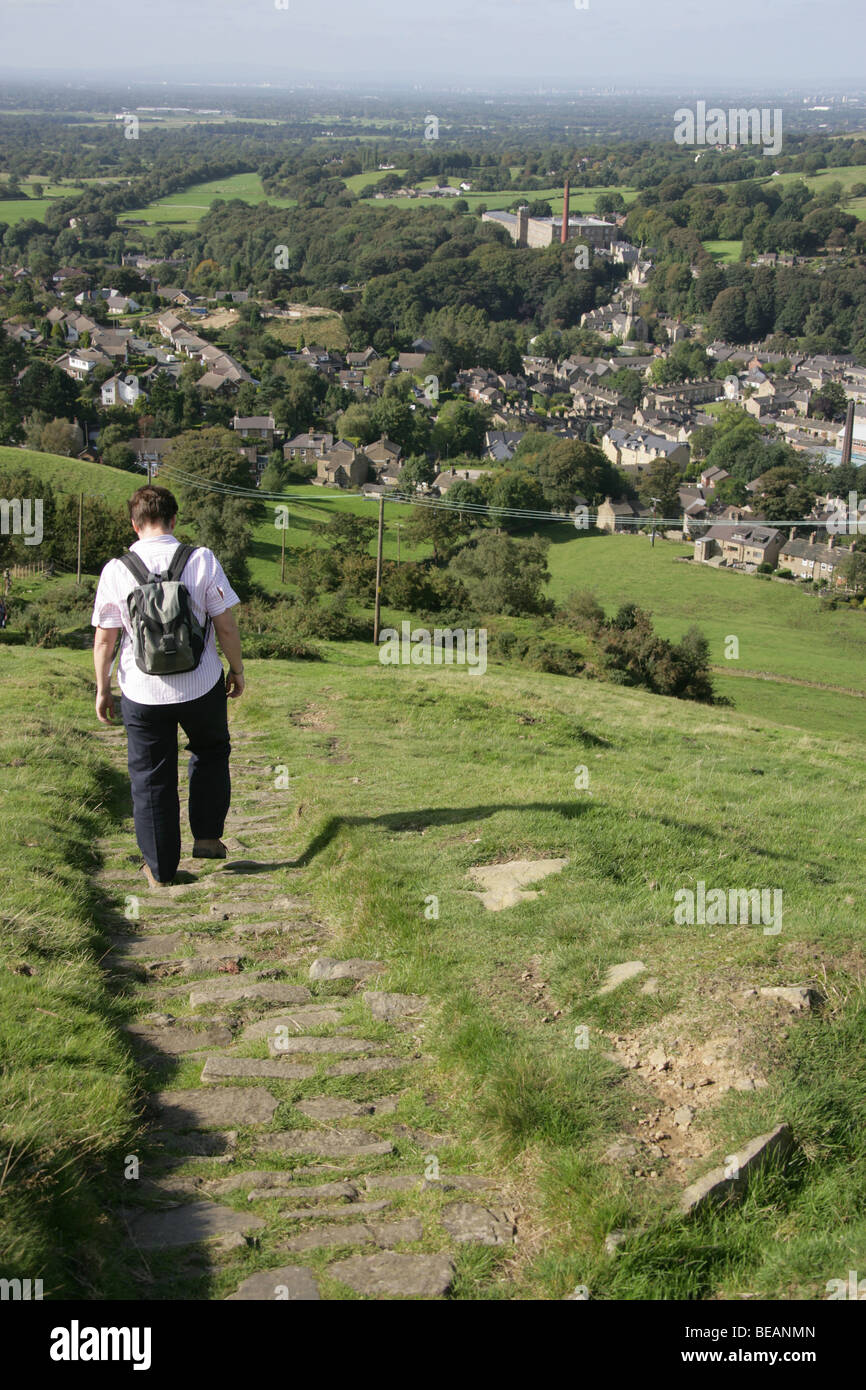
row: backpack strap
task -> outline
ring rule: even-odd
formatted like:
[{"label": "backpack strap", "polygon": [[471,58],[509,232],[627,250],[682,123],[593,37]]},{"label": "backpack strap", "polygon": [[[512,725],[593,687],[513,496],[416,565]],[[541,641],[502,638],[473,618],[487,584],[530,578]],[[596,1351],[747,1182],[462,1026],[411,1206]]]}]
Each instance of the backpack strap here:
[{"label": "backpack strap", "polygon": [[118,557],[120,561],[132,574],[140,583],[145,584],[151,582],[152,575],[140,558],[128,549],[124,554]]},{"label": "backpack strap", "polygon": [[189,544],[181,543],[177,548],[170,562],[166,577],[170,581],[178,581],[196,547]]}]

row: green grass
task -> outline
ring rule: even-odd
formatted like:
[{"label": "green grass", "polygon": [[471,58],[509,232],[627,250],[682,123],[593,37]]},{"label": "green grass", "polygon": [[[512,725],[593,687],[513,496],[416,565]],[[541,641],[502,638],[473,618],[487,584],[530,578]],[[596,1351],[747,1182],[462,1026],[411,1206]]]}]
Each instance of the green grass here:
[{"label": "green grass", "polygon": [[[252,171],[221,179],[195,184],[179,192],[140,208],[130,210],[119,218],[120,226],[128,223],[130,219],[145,219],[151,226],[168,225],[193,230],[217,198],[226,201],[238,198],[255,205],[266,200],[272,207],[287,208],[296,207],[296,200],[283,198],[266,198],[259,175]],[[146,228],[133,228],[139,232],[145,232]]]},{"label": "green grass", "polygon": [[738,262],[741,257],[743,243],[742,240],[706,240],[702,244],[707,252],[719,263],[725,264]]},{"label": "green grass", "polygon": [[136,1129],[130,1064],[99,964],[106,945],[95,925],[92,880],[95,839],[109,821],[107,805],[114,796],[114,781],[82,718],[90,697],[84,661],[72,665],[62,656],[3,647],[0,652],[3,674],[0,701],[0,781],[4,811],[4,849],[0,874],[0,1107],[3,1112],[0,1220],[0,1268],[4,1277],[43,1279],[46,1299],[99,1289],[116,1236],[106,1217],[107,1192],[122,1170],[122,1156]]},{"label": "green grass", "polygon": [[[472,192],[460,194],[473,212],[481,202],[490,210],[506,209],[517,199],[530,203],[537,201],[549,201],[553,216],[561,216],[564,203],[563,189],[561,185],[536,191],[513,189],[495,192]],[[596,198],[602,193],[621,193],[627,201],[637,196],[637,190],[626,185],[609,188],[598,187],[571,190],[570,209],[573,214],[594,214]],[[419,200],[406,197],[388,200],[388,204],[403,207],[419,207]],[[436,187],[438,179],[422,180],[421,189]],[[453,175],[449,180],[452,187],[458,187],[460,179]],[[421,201],[421,206],[430,205]]]},{"label": "green grass", "polygon": [[[692,555],[693,547],[660,540],[653,549],[645,536],[570,537],[565,527],[556,529],[549,557],[552,597],[560,599],[573,589],[593,589],[609,613],[622,602],[633,601],[652,611],[655,626],[666,638],[679,639],[690,625],[697,624],[709,640],[712,661],[732,680],[725,693],[732,691],[738,707],[742,698],[774,718],[777,699],[797,722],[799,699],[794,687],[771,680],[758,682],[735,678],[738,672],[751,672],[837,687],[845,691],[866,692],[866,614],[848,609],[821,613],[816,597],[792,585],[681,562],[675,557]],[[866,700],[848,696],[834,707],[852,719],[857,730],[866,733]],[[804,727],[813,728],[812,718],[824,699],[824,692],[803,692],[812,705],[803,712]],[[725,655],[725,640],[732,635],[739,639],[739,659],[730,661]]]},{"label": "green grass", "polygon": [[115,504],[123,504],[144,480],[142,475],[83,460],[73,459],[32,450],[0,446],[0,471],[24,469],[49,483],[55,491],[65,494],[77,494],[83,491],[86,496],[94,496]]},{"label": "green grass", "polygon": [[[401,1118],[427,1125],[442,1116],[455,1140],[448,1166],[497,1174],[521,1204],[517,1261],[461,1260],[457,1297],[555,1299],[582,1283],[601,1299],[822,1298],[826,1283],[866,1260],[861,874],[866,735],[795,731],[773,716],[697,706],[598,684],[491,666],[481,678],[455,670],[380,666],[370,645],[322,643],[326,664],[248,661],[248,691],[232,710],[235,727],[263,734],[259,748],[290,772],[283,828],[296,869],[276,874],[275,890],[307,895],[334,934],[327,953],[386,960],[387,988],[429,994],[422,1072],[401,1099]],[[31,1097],[14,1115],[16,1145],[47,1133],[51,1142],[13,1172],[9,1266],[89,1297],[140,1297],[116,1244],[122,1235],[105,1192],[102,1223],[93,1212],[135,1127],[136,1100],[119,1035],[120,1022],[147,1004],[146,990],[109,1002],[97,977],[99,904],[88,878],[94,833],[118,833],[125,804],[103,748],[93,746],[88,654],[7,648],[0,699],[6,844],[3,892],[7,959],[30,963],[34,976],[0,973],[0,1035],[7,1054],[6,1098]],[[741,1206],[684,1223],[674,1213],[684,1175],[663,1157],[652,1182],[601,1156],[654,1109],[654,1081],[608,1061],[613,1036],[635,1037],[644,1051],[662,1043],[673,1056],[723,1034],[768,1082],[762,1091],[715,1094],[700,1112],[701,1171],[783,1118],[792,1125],[799,1149],[785,1174],[769,1174]],[[769,885],[784,892],[784,932],[770,937],[754,927],[682,927],[673,921],[674,892],[701,878],[709,885]],[[549,855],[568,860],[537,898],[492,914],[469,892],[471,865]],[[742,990],[781,982],[813,984],[827,1000],[814,1016],[789,1024]],[[640,993],[640,979],[601,999],[596,994],[608,965],[637,957],[659,984],[654,996]],[[611,1227],[644,1228],[612,1262],[601,1249]],[[195,1083],[196,1065],[181,1058],[172,1084]],[[574,791],[575,765],[588,768],[588,791]],[[575,1026],[589,1028],[589,1049],[574,1049]],[[170,1254],[155,1257],[154,1274],[177,1263]],[[216,1272],[218,1292],[229,1290],[231,1271]],[[44,1169],[39,1203],[27,1186]],[[156,1088],[161,1076],[137,1075],[137,1084]],[[90,1243],[74,1243],[90,1222]],[[439,915],[424,915],[433,894]]]}]

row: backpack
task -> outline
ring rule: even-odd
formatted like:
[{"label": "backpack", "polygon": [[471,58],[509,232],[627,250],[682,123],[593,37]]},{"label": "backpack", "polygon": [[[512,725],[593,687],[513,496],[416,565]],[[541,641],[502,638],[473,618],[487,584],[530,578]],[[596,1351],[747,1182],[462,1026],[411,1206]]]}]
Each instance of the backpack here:
[{"label": "backpack", "polygon": [[132,630],[134,659],[137,667],[146,674],[163,676],[184,673],[197,668],[206,648],[210,624],[209,617],[203,627],[193,612],[189,592],[180,577],[195,547],[180,543],[173,555],[166,575],[150,572],[137,555],[128,551],[118,558],[139,582],[127,599],[129,617]]}]

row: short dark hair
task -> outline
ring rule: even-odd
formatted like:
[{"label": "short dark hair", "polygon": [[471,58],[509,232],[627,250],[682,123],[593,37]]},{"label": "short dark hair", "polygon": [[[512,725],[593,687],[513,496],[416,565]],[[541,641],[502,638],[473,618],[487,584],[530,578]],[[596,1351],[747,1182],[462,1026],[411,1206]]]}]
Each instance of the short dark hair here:
[{"label": "short dark hair", "polygon": [[170,491],[161,487],[149,484],[138,489],[129,500],[128,504],[130,520],[139,527],[159,522],[167,525],[178,513],[178,505],[176,499]]}]

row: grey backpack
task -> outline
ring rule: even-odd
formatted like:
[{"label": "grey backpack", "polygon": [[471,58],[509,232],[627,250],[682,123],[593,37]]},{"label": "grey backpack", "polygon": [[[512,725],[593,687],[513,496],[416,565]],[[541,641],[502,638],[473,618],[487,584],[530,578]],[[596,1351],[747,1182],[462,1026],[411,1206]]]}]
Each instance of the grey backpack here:
[{"label": "grey backpack", "polygon": [[151,675],[173,675],[197,669],[206,647],[210,623],[209,617],[203,628],[192,609],[189,592],[180,577],[195,547],[181,543],[174,552],[166,574],[151,573],[137,555],[128,550],[119,558],[138,582],[128,597],[128,611],[132,630],[134,659],[139,670]]}]

